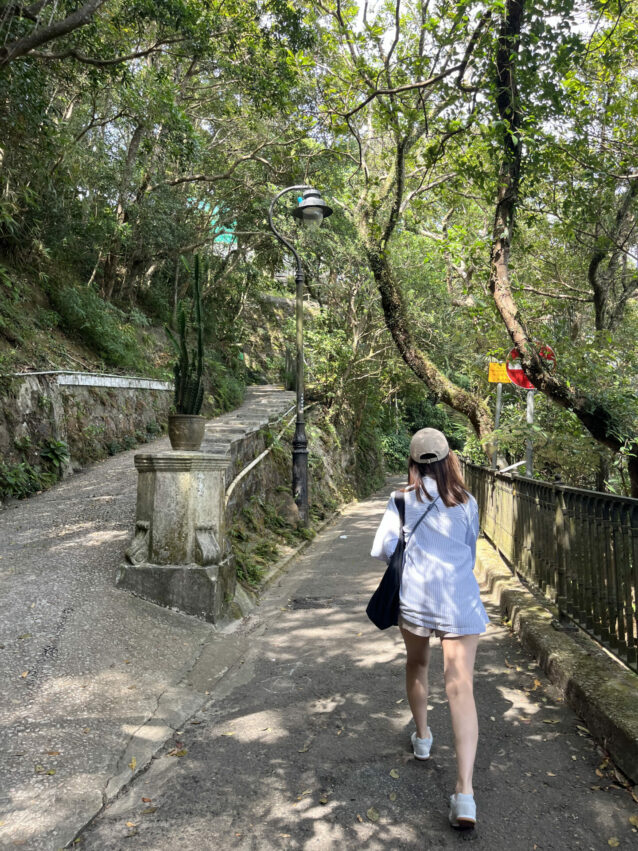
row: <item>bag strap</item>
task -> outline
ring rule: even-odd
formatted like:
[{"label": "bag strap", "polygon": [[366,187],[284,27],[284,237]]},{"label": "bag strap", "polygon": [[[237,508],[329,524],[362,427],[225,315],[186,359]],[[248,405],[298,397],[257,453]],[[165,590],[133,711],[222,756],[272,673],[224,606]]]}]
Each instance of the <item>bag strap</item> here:
[{"label": "bag strap", "polygon": [[425,518],[429,512],[434,506],[439,497],[437,496],[430,504],[425,511],[421,516],[415,525],[410,536],[410,537],[406,543],[406,546],[412,538],[418,527]]},{"label": "bag strap", "polygon": [[405,497],[401,494],[395,494],[394,500],[397,507],[400,519],[400,523],[401,537],[405,546],[405,538],[403,529],[405,522]]}]

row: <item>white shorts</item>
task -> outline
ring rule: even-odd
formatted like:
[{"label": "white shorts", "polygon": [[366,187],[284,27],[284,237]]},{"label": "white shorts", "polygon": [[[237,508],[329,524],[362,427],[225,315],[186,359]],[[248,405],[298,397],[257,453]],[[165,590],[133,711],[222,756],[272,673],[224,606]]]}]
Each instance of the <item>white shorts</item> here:
[{"label": "white shorts", "polygon": [[456,633],[446,632],[442,630],[420,626],[407,621],[402,615],[399,615],[398,622],[398,626],[411,633],[421,637],[428,638],[434,635],[440,639],[447,638],[455,638],[462,637]]}]

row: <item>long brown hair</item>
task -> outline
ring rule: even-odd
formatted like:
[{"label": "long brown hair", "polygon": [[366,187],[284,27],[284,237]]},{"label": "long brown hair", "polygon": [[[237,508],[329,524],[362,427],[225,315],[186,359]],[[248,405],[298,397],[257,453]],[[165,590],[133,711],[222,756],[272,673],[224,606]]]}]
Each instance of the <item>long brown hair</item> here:
[{"label": "long brown hair", "polygon": [[451,507],[468,502],[468,493],[463,478],[459,462],[454,452],[450,451],[444,459],[426,464],[416,462],[410,458],[408,472],[408,486],[414,488],[418,501],[423,503],[423,495],[431,502],[432,498],[428,492],[425,482],[428,476],[435,479],[439,494],[446,507]]}]

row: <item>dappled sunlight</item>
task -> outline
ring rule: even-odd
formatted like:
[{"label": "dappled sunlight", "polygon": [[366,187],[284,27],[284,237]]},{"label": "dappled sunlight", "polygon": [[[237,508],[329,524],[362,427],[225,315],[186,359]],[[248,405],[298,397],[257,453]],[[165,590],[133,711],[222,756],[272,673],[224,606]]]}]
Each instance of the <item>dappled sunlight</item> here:
[{"label": "dappled sunlight", "polygon": [[70,549],[101,546],[116,541],[128,541],[130,537],[129,532],[122,530],[105,530],[88,533],[86,531],[81,538],[76,538],[73,540],[58,544],[51,544],[49,548],[51,552]]},{"label": "dappled sunlight", "polygon": [[[525,693],[519,689],[514,689],[503,686],[498,686],[498,690],[502,697],[511,703],[510,709],[503,713],[503,718],[516,724],[523,722],[524,724],[529,720],[529,716],[536,714],[541,709]],[[525,715],[520,714],[525,712]]]}]

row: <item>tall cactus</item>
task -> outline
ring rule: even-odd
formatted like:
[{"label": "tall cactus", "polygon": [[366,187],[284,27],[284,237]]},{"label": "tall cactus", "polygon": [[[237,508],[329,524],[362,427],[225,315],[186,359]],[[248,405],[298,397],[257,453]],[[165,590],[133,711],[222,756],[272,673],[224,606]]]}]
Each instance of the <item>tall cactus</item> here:
[{"label": "tall cactus", "polygon": [[178,355],[178,359],[174,366],[174,405],[176,413],[199,415],[202,406],[204,390],[203,383],[203,331],[200,284],[200,264],[198,254],[194,259],[194,282],[193,282],[195,325],[197,344],[189,353],[187,341],[187,315],[183,304],[180,305],[177,320],[178,341],[168,327],[166,329]]}]

